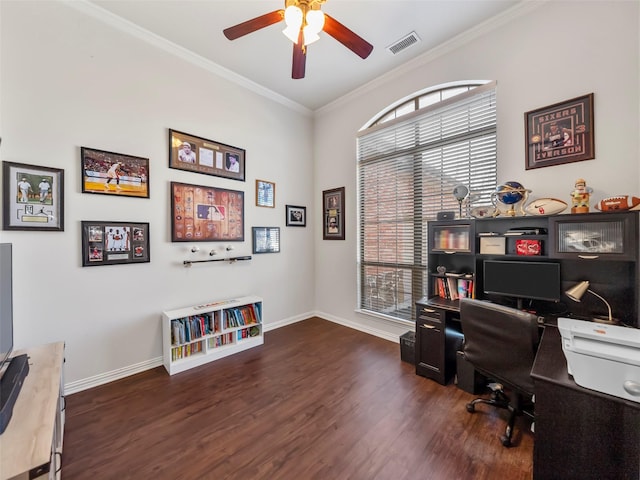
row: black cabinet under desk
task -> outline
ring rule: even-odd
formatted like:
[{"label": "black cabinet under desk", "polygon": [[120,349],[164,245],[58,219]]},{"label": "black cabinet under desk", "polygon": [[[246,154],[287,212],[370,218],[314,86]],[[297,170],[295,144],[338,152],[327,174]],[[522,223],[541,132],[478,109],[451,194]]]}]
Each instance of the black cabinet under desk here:
[{"label": "black cabinet under desk", "polygon": [[426,302],[416,302],[416,343],[415,347],[416,357],[416,374],[435,380],[441,384],[446,385],[456,373],[456,353],[462,346],[462,336],[458,311],[438,308]]},{"label": "black cabinet under desk", "polygon": [[604,479],[627,480],[638,480],[640,476],[640,404],[578,386],[567,372],[566,359],[562,350],[561,335],[556,327],[546,325],[532,371],[535,387],[535,407],[534,480],[600,480]]}]

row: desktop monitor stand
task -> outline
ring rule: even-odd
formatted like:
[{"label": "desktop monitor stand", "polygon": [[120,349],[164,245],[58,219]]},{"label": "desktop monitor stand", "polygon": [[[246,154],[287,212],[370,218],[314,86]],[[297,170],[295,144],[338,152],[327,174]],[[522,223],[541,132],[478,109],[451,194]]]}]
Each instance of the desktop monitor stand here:
[{"label": "desktop monitor stand", "polygon": [[4,432],[12,416],[13,408],[25,378],[29,371],[28,356],[24,354],[12,358],[4,373],[0,379],[0,435]]}]

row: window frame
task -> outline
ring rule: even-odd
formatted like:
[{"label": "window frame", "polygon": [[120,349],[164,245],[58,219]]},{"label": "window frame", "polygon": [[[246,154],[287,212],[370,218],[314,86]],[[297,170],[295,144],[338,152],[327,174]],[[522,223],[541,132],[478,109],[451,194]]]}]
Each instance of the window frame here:
[{"label": "window frame", "polygon": [[[427,222],[435,219],[435,215],[427,216],[425,208],[425,177],[432,177],[423,172],[426,154],[459,141],[470,142],[475,138],[485,140],[489,147],[488,176],[483,179],[483,194],[479,201],[485,203],[489,201],[490,189],[494,189],[497,182],[497,126],[496,81],[471,81],[466,83],[456,82],[423,90],[411,97],[400,100],[374,117],[358,134],[357,165],[357,209],[358,215],[357,268],[358,288],[357,311],[403,323],[414,323],[413,304],[429,292],[426,247],[428,237]],[[394,261],[381,261],[380,245],[384,240],[374,242],[378,256],[376,261],[367,258],[368,251],[365,243],[370,233],[366,233],[371,222],[365,219],[367,197],[363,170],[378,160],[383,166],[385,161],[390,164],[389,173],[396,173],[392,162],[399,162],[403,155],[410,158],[414,179],[411,187],[413,216],[411,221],[413,225],[411,245],[408,250],[399,250]],[[377,133],[384,135],[386,131],[392,132],[403,127],[420,126],[420,122],[443,111],[455,111],[458,105],[472,104],[477,97],[481,99],[488,94],[493,101],[491,113],[494,120],[489,127],[461,136],[443,137],[439,142],[424,142],[416,141],[412,147],[380,154],[378,159],[372,156],[363,155],[361,140],[370,138]],[[457,212],[458,204],[452,196],[445,198],[444,190],[439,193],[438,210],[450,209],[453,201]],[[388,299],[379,293],[393,287],[390,297],[395,304],[389,311],[374,305],[374,300],[387,303]],[[417,109],[421,99],[438,93],[441,101]],[[414,102],[415,110],[390,119],[390,113],[400,110],[407,111],[406,105]],[[466,87],[466,92],[446,98],[446,92]],[[412,252],[413,257],[411,263],[401,262],[400,256]],[[408,281],[400,282],[401,275],[410,280],[411,287],[405,291],[403,286]],[[393,220],[388,224],[393,224],[397,230],[402,222]],[[388,276],[397,280],[389,283],[382,279]],[[406,300],[401,304],[398,299],[409,297],[407,312]],[[380,217],[375,216],[378,224],[382,223]],[[469,121],[468,126],[471,132],[473,123]],[[472,169],[471,162],[467,162],[468,170]],[[369,186],[373,188],[374,183],[370,181]],[[440,178],[444,176],[439,174],[434,176]],[[405,205],[405,213],[410,208]]]}]

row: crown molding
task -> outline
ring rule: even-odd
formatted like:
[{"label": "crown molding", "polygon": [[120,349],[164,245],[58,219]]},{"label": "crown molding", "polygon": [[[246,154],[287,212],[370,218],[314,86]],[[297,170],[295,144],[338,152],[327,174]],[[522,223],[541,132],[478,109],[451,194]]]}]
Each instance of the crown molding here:
[{"label": "crown molding", "polygon": [[425,65],[467,44],[487,33],[491,32],[515,19],[525,15],[532,11],[544,6],[553,0],[523,0],[509,9],[479,24],[403,64],[371,81],[366,83],[326,105],[315,110],[314,115],[324,114],[343,105],[347,101],[369,94],[383,85],[394,81],[399,78],[405,77],[416,69]]},{"label": "crown molding", "polygon": [[60,0],[66,5],[84,14],[94,18],[112,27],[129,34],[152,45],[233,83],[238,85],[304,115],[311,116],[313,112],[307,108],[228,69],[188,50],[125,19],[114,14],[86,0]]}]

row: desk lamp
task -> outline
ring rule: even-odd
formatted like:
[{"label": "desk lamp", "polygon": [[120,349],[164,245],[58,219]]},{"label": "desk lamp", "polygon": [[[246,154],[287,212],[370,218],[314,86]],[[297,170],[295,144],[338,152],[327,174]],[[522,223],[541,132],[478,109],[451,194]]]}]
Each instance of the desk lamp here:
[{"label": "desk lamp", "polygon": [[590,284],[589,281],[582,281],[566,291],[565,290],[565,294],[572,300],[576,302],[580,302],[583,296],[587,291],[603,301],[606,305],[608,309],[608,323],[615,323],[612,317],[612,311],[610,306],[608,302],[601,296],[590,289],[589,288]]}]

